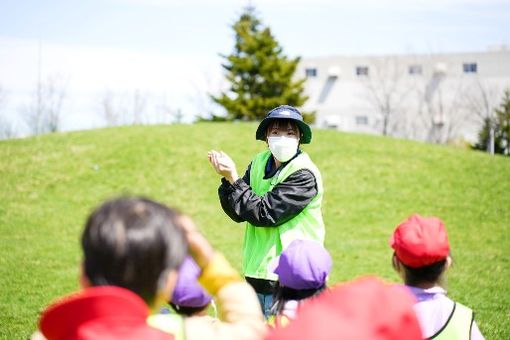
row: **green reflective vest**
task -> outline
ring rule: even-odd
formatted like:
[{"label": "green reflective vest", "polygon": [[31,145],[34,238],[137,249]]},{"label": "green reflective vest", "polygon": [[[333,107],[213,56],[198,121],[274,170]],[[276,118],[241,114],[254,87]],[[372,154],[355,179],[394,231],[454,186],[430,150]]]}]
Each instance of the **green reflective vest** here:
[{"label": "green reflective vest", "polygon": [[461,304],[456,302],[449,320],[447,322],[443,329],[429,339],[446,340],[453,340],[470,339],[471,328],[474,319],[474,315],[472,310],[465,306]]},{"label": "green reflective vest", "polygon": [[302,212],[287,222],[277,227],[257,227],[247,222],[244,239],[243,252],[243,272],[245,276],[276,281],[278,276],[268,269],[268,264],[282,252],[293,240],[300,239],[314,240],[324,244],[325,229],[321,212],[321,205],[323,194],[323,186],[320,172],[307,154],[302,152],[288,163],[276,174],[272,178],[264,179],[266,165],[271,155],[271,151],[267,150],[256,155],[251,164],[250,177],[250,186],[257,195],[262,196],[273,189],[277,184],[283,182],[288,176],[301,169],[308,169],[314,174],[317,185],[317,194]]}]

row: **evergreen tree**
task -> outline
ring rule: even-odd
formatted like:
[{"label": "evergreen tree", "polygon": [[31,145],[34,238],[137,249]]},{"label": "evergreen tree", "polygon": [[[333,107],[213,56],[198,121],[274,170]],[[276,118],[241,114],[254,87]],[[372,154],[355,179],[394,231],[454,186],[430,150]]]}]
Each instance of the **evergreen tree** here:
[{"label": "evergreen tree", "polygon": [[[282,48],[272,35],[269,27],[264,27],[256,15],[254,7],[249,6],[245,8],[239,19],[232,27],[235,32],[235,44],[233,53],[227,56],[222,56],[226,61],[222,66],[226,71],[226,78],[230,84],[230,90],[222,93],[218,96],[211,96],[212,100],[224,107],[228,114],[227,119],[232,120],[236,119],[245,120],[262,120],[269,110],[280,105],[285,104],[297,107],[301,107],[308,98],[303,93],[305,79],[294,79],[294,73],[301,58],[290,59],[282,53]],[[302,113],[306,122],[314,122],[314,113]]]},{"label": "evergreen tree", "polygon": [[496,142],[501,153],[506,155],[510,155],[510,88],[504,91],[504,96],[500,105],[500,108],[495,110],[498,128],[496,130]]},{"label": "evergreen tree", "polygon": [[492,118],[485,118],[483,126],[479,133],[478,141],[474,146],[475,149],[483,150],[489,152],[490,148],[490,130],[492,125],[494,137],[494,153],[499,154],[510,155],[510,90],[505,90],[503,98],[499,108],[494,110],[496,115]]}]

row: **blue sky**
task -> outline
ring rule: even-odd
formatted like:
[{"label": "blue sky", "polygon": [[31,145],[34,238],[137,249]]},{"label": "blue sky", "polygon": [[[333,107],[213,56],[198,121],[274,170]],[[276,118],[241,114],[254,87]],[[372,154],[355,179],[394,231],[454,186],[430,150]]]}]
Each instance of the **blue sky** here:
[{"label": "blue sky", "polygon": [[[356,54],[464,51],[483,50],[490,44],[509,43],[510,25],[510,1],[478,0],[381,1],[283,0],[251,1],[258,9],[263,22],[272,28],[288,54],[308,56],[339,54]],[[249,1],[221,0],[216,1],[132,0],[44,1],[2,0],[0,10],[0,35],[25,39],[42,39],[48,42],[64,44],[115,47],[164,53],[207,55],[229,51],[232,44],[230,24],[235,21],[242,8]]]},{"label": "blue sky", "polygon": [[[19,115],[19,108],[32,92],[37,78],[40,52],[43,78],[58,74],[66,79],[67,109],[79,115],[87,115],[97,109],[97,97],[104,91],[130,92],[135,90],[172,102],[174,107],[182,107],[189,111],[197,110],[189,102],[196,102],[197,93],[218,90],[222,85],[219,53],[228,54],[233,47],[233,34],[230,27],[248,1],[224,0],[211,1],[201,0],[84,0],[80,1],[62,0],[1,0],[0,5],[0,87],[7,90],[10,115]],[[321,0],[252,0],[263,22],[270,27],[288,55],[307,57],[335,55],[356,55],[485,51],[489,45],[510,44],[510,1],[492,0],[369,0],[347,1]],[[70,129],[83,123],[78,120],[65,122]]]}]

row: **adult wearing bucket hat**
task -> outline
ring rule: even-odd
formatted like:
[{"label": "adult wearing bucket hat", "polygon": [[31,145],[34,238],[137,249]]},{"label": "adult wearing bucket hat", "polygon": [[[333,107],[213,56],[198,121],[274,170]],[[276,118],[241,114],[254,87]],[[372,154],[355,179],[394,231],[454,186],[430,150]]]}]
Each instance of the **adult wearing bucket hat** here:
[{"label": "adult wearing bucket hat", "polygon": [[225,152],[209,151],[208,157],[211,164],[217,173],[223,176],[218,192],[221,205],[225,213],[236,222],[246,222],[246,227],[243,246],[243,272],[246,279],[256,291],[265,315],[269,316],[275,284],[278,276],[267,267],[271,261],[276,258],[296,239],[313,240],[323,244],[325,231],[321,210],[321,205],[323,194],[323,186],[320,172],[307,153],[298,148],[302,144],[309,144],[313,138],[309,125],[305,123],[299,110],[291,106],[283,105],[270,111],[258,126],[255,135],[256,139],[267,142],[268,149],[256,155],[248,167],[243,177],[239,178],[235,163]]},{"label": "adult wearing bucket hat", "polygon": [[270,111],[266,116],[261,122],[258,127],[256,133],[256,139],[264,141],[266,140],[266,132],[268,127],[271,122],[277,119],[289,119],[294,121],[298,126],[301,134],[300,143],[303,144],[310,144],[312,137],[312,133],[309,125],[305,123],[301,114],[297,109],[291,106],[286,105],[282,105]]},{"label": "adult wearing bucket hat", "polygon": [[394,251],[392,261],[394,269],[399,273],[406,285],[416,298],[417,302],[414,307],[421,327],[424,338],[448,339],[484,339],[474,319],[474,314],[472,310],[465,306],[448,298],[442,284],[445,274],[451,263],[450,246],[443,221],[436,217],[423,217],[418,214],[414,214],[397,226],[389,242]]}]

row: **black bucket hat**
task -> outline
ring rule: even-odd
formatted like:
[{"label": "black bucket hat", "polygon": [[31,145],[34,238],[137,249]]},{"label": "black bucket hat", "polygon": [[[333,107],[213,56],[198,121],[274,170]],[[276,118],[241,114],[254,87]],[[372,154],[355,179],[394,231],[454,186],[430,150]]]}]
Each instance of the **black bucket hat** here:
[{"label": "black bucket hat", "polygon": [[281,105],[276,108],[272,109],[261,122],[258,127],[256,133],[256,139],[264,141],[266,140],[266,132],[269,125],[273,120],[280,119],[287,119],[295,121],[297,124],[301,133],[300,144],[309,144],[311,141],[312,135],[310,127],[304,121],[302,115],[299,110],[291,106],[287,105]]}]

